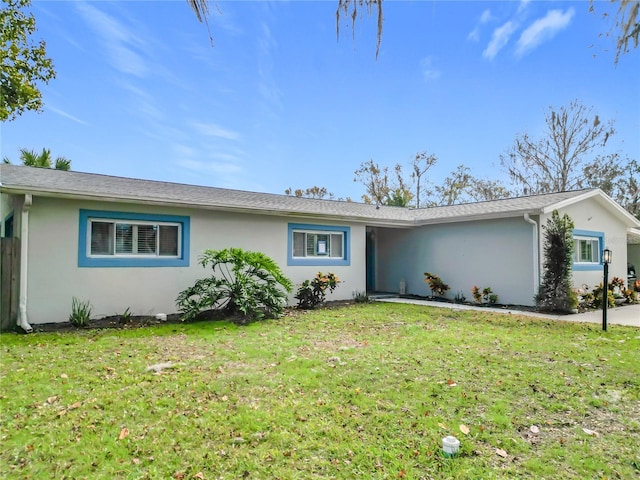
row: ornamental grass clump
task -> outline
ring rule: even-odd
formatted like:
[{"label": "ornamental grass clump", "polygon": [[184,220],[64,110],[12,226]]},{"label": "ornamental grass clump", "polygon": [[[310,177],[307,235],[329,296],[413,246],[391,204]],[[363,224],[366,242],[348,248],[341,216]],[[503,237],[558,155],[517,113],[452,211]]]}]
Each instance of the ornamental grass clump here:
[{"label": "ornamental grass clump", "polygon": [[84,327],[89,323],[92,311],[92,307],[89,301],[84,302],[80,300],[73,296],[72,301],[72,311],[69,317],[69,320],[72,325],[76,327]]},{"label": "ornamental grass clump", "polygon": [[298,301],[297,307],[301,309],[312,309],[325,302],[327,289],[331,294],[335,290],[340,282],[339,278],[331,272],[326,275],[319,271],[313,279],[304,281],[300,286],[295,296]]}]

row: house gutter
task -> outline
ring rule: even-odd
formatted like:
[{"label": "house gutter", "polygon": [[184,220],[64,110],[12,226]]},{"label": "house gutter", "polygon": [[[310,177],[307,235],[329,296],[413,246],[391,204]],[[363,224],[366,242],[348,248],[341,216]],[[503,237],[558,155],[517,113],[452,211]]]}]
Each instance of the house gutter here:
[{"label": "house gutter", "polygon": [[21,214],[21,240],[20,263],[20,276],[19,305],[18,326],[23,329],[26,333],[30,333],[34,330],[28,322],[27,317],[27,299],[28,245],[29,223],[29,212],[32,205],[32,194],[25,194]]},{"label": "house gutter", "polygon": [[529,213],[524,213],[524,220],[533,226],[533,285],[534,295],[538,294],[539,280],[539,270],[540,270],[539,253],[538,223],[530,217]]}]

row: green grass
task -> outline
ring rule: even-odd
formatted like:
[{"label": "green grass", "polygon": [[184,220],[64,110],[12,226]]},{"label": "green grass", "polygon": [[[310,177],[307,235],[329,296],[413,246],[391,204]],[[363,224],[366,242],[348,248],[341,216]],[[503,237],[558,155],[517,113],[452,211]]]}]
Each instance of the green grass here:
[{"label": "green grass", "polygon": [[[640,330],[621,326],[602,333],[598,326],[406,305],[374,303],[291,314],[279,320],[256,323],[242,327],[223,322],[160,326],[134,330],[89,330],[60,334],[3,335],[0,339],[0,478],[113,479],[212,479],[405,478],[409,479],[528,478],[640,478]],[[441,439],[450,433],[461,441],[461,454],[454,459],[441,455]],[[175,366],[158,374],[146,370],[147,366],[170,361]],[[460,424],[471,430],[464,435]]]}]

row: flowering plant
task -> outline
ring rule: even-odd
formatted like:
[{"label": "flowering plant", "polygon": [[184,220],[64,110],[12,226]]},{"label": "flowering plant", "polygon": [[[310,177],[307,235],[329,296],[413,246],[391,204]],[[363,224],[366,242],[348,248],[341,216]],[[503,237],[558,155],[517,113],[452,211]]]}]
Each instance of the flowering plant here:
[{"label": "flowering plant", "polygon": [[311,309],[325,302],[327,289],[331,294],[335,290],[340,282],[339,278],[331,272],[325,275],[321,272],[318,272],[313,279],[304,281],[300,286],[295,296],[298,301],[298,308],[307,309]]},{"label": "flowering plant", "polygon": [[428,284],[433,296],[437,294],[439,296],[443,296],[450,288],[450,286],[444,283],[441,278],[437,275],[429,272],[424,272],[424,281]]}]

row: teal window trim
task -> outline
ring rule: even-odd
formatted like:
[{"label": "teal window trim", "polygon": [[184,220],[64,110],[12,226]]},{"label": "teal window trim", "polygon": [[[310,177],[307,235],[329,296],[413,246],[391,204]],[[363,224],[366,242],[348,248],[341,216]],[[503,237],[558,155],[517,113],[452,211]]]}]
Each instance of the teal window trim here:
[{"label": "teal window trim", "polygon": [[604,244],[605,236],[604,232],[575,229],[573,231],[573,238],[580,237],[585,237],[592,240],[598,240],[598,262],[590,263],[573,262],[572,269],[575,271],[597,271],[602,270],[601,258],[605,243]]},{"label": "teal window trim", "polygon": [[[288,223],[288,229],[287,252],[287,266],[350,266],[350,227],[344,226],[322,225]],[[341,233],[343,237],[343,254],[342,258],[320,256],[316,256],[305,258],[293,257],[293,239],[295,231],[319,231],[329,233]]]},{"label": "teal window trim", "polygon": [[[190,220],[189,216],[164,215],[124,212],[90,210],[80,209],[79,216],[78,261],[78,267],[184,267],[189,266],[190,256]],[[126,256],[93,257],[88,254],[88,230],[90,221],[96,219],[120,220],[175,223],[181,224],[181,250],[177,257],[164,258],[160,256]]]}]

